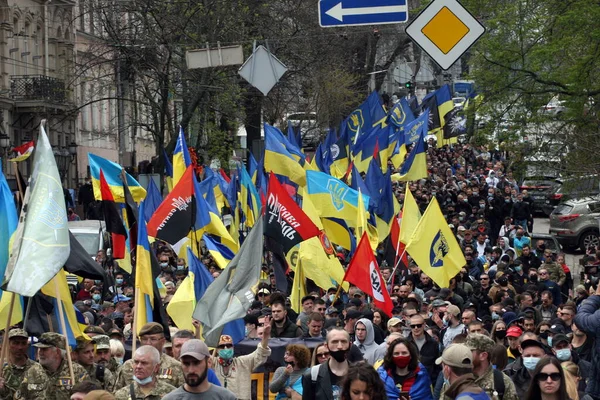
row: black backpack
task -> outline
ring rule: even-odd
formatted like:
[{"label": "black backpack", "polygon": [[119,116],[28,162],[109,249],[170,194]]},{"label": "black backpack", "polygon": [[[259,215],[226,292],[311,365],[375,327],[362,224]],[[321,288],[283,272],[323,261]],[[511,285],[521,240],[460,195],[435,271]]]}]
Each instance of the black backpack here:
[{"label": "black backpack", "polygon": [[502,400],[505,392],[505,386],[503,378],[504,375],[503,372],[496,369],[493,369],[494,390],[497,394],[498,398],[498,400]]}]

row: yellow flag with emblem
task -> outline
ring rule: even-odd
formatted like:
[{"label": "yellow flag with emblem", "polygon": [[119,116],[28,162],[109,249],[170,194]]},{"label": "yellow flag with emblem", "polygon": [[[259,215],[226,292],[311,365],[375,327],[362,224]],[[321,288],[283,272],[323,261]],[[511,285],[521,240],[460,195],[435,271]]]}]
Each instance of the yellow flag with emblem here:
[{"label": "yellow flag with emblem", "polygon": [[405,248],[408,253],[422,270],[426,274],[436,283],[442,288],[448,288],[450,279],[456,275],[466,263],[463,253],[453,233],[449,227],[443,215],[436,198],[433,198],[429,204],[425,212],[417,225],[409,243]]},{"label": "yellow flag with emblem", "polygon": [[409,188],[409,186],[407,183],[406,189],[403,208],[402,219],[400,227],[400,241],[405,244],[408,244],[413,234],[418,223],[421,218],[421,213],[417,204]]}]

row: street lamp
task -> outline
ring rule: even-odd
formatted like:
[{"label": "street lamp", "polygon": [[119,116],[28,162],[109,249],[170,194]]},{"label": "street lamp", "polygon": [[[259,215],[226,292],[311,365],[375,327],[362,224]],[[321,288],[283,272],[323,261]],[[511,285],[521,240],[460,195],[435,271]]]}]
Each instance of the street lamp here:
[{"label": "street lamp", "polygon": [[68,148],[68,152],[71,158],[71,161],[72,163],[75,159],[77,155],[77,149],[78,145],[73,141],[69,144]]},{"label": "street lamp", "polygon": [[0,133],[0,155],[3,156],[7,153],[11,146],[10,143],[10,138],[7,134],[3,133]]},{"label": "street lamp", "polygon": [[62,147],[62,149],[57,146],[53,147],[53,152],[59,172],[62,180],[65,176],[68,170],[69,165],[70,161],[70,154],[68,149]]}]

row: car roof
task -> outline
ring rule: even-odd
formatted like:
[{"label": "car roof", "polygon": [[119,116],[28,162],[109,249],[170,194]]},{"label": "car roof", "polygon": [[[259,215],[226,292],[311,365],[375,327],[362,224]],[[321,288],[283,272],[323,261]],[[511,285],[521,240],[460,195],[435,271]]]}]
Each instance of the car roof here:
[{"label": "car roof", "polygon": [[81,231],[88,230],[105,229],[105,222],[98,220],[85,220],[81,221],[68,221],[68,228],[71,230],[76,230]]},{"label": "car roof", "polygon": [[567,200],[565,203],[573,206],[578,205],[586,204],[591,202],[600,201],[600,196],[585,196],[587,197],[576,198]]}]

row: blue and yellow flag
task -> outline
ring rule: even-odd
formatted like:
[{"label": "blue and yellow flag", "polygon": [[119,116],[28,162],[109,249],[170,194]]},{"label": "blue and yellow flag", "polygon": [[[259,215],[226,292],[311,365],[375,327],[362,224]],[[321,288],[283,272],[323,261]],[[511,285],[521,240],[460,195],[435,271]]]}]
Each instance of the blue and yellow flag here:
[{"label": "blue and yellow flag", "polygon": [[230,249],[218,242],[211,238],[210,235],[204,234],[203,237],[207,249],[209,253],[215,261],[220,269],[225,269],[228,264],[234,257],[234,253]]},{"label": "blue and yellow flag", "polygon": [[[325,173],[314,171],[306,171],[307,190],[306,193],[310,196],[321,217],[343,218],[350,226],[355,226],[358,209],[358,199],[359,193],[351,188],[341,181]],[[364,204],[369,204],[369,196],[362,195]]]},{"label": "blue and yellow flag", "polygon": [[[59,322],[59,332],[67,337],[70,346],[76,346],[76,339],[80,337],[90,340],[90,338],[83,332],[86,326],[85,321],[79,311],[75,309],[71,299],[71,294],[69,290],[65,270],[61,269],[52,280],[45,285],[41,290],[42,293],[53,298],[54,309],[54,313],[58,321],[60,321],[59,314],[59,307],[62,307],[66,325],[63,330],[62,326]],[[60,305],[58,301],[59,294],[60,295]]]},{"label": "blue and yellow flag", "polygon": [[292,156],[281,141],[282,136],[276,129],[265,123],[265,142],[264,165],[265,171],[274,173],[288,178],[293,182],[303,187],[306,183],[305,169],[300,164],[297,157]]},{"label": "blue and yellow flag", "polygon": [[187,167],[191,165],[191,160],[188,148],[186,142],[184,132],[182,126],[180,128],[175,148],[173,155],[173,185],[176,185],[179,180],[184,174]]},{"label": "blue and yellow flag", "polygon": [[[88,158],[95,200],[102,200],[100,185],[100,170],[101,170],[113,196],[114,201],[120,203],[125,203],[123,184],[120,177],[123,168],[118,164],[109,160],[88,152]],[[126,173],[126,181],[135,202],[139,202],[146,197],[146,191],[130,174]]]},{"label": "blue and yellow flag", "polygon": [[384,123],[387,116],[377,92],[373,91],[363,103],[346,118],[345,123],[349,131],[349,141],[353,142],[356,135],[361,133],[368,132],[373,127],[381,123]]},{"label": "blue and yellow flag", "polygon": [[427,133],[427,123],[429,114],[427,110],[421,116],[411,123],[406,126],[405,132],[411,130],[413,124],[418,125],[419,137],[410,152],[403,164],[401,165],[399,173],[392,175],[392,180],[403,181],[415,181],[423,178],[427,178],[428,174],[427,167],[427,162],[425,150],[425,137]]},{"label": "blue and yellow flag", "polygon": [[4,276],[5,269],[9,259],[10,251],[9,246],[10,240],[18,225],[18,219],[16,207],[12,193],[4,175],[2,171],[2,163],[0,159],[0,276]]},{"label": "blue and yellow flag", "polygon": [[422,216],[418,205],[415,200],[410,190],[409,185],[406,185],[404,202],[403,206],[402,219],[400,225],[400,233],[399,238],[401,243],[408,244],[415,230],[418,223]]},{"label": "blue and yellow flag", "polygon": [[[136,296],[137,300],[136,304],[135,317],[138,332],[146,323],[153,322],[154,287],[150,245],[148,239],[145,219],[138,220],[138,229],[136,258],[135,287],[137,292]],[[139,215],[145,215],[145,202],[141,201],[139,208]]]},{"label": "blue and yellow flag", "polygon": [[448,288],[450,279],[460,272],[461,268],[467,264],[460,246],[457,241],[455,236],[448,226],[435,196],[431,201],[419,222],[406,248],[406,250],[421,269],[426,274],[441,288]]},{"label": "blue and yellow flag", "polygon": [[164,167],[164,174],[168,192],[170,192],[173,188],[174,184],[173,183],[173,167],[165,149],[163,147]]},{"label": "blue and yellow flag", "polygon": [[403,130],[404,126],[409,123],[413,121],[415,117],[406,99],[403,98],[399,101],[398,101],[390,111],[388,118],[388,123],[394,126],[398,129]]},{"label": "blue and yellow flag", "polygon": [[246,226],[253,227],[258,218],[260,218],[262,205],[260,196],[255,186],[245,168],[243,166],[238,169],[240,180],[240,195],[239,199],[241,204],[241,209],[246,217]]}]

